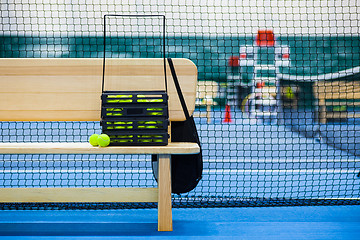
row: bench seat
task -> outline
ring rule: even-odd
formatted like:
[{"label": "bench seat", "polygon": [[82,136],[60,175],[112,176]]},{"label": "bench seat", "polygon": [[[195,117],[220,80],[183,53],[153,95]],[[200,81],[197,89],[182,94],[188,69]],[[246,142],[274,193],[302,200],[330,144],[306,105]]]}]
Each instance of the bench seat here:
[{"label": "bench seat", "polygon": [[199,153],[200,149],[197,143],[177,142],[171,142],[166,146],[123,146],[101,147],[92,147],[89,143],[83,142],[47,142],[43,143],[39,142],[31,142],[27,143],[0,143],[0,154],[192,154]]}]

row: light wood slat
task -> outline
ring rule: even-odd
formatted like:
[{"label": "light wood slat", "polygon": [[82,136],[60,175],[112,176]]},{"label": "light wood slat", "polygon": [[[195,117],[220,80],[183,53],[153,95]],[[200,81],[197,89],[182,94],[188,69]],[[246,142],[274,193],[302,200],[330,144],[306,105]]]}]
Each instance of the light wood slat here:
[{"label": "light wood slat", "polygon": [[[102,75],[102,59],[91,58],[63,59],[0,59],[0,114],[0,120],[5,121],[57,121],[56,114],[48,111],[63,110],[61,120],[78,121],[79,117],[73,114],[72,110],[86,110],[95,112],[81,117],[85,121],[96,121],[100,119],[100,115],[94,116],[99,113]],[[107,59],[106,81],[105,90],[127,90],[131,91],[144,90],[161,90],[165,89],[164,81],[163,59]],[[187,59],[173,59],[178,78],[191,116],[195,107],[195,98],[197,79],[197,70],[195,65]],[[169,67],[167,65],[167,74],[169,94],[169,120],[174,121],[186,120],[174,86]]]},{"label": "light wood slat", "polygon": [[159,202],[158,203],[158,231],[172,231],[173,226],[172,225],[172,214],[171,191],[171,173],[170,166],[171,160],[170,162],[171,155],[165,154],[167,155],[159,155],[158,162],[159,160],[158,179],[158,186],[159,190],[158,195]]},{"label": "light wood slat", "polygon": [[44,111],[43,115],[49,110],[66,110],[70,111],[79,110],[92,111],[96,111],[101,109],[100,93],[99,94],[93,93],[63,93],[59,94],[53,93],[22,93],[18,94],[10,93],[0,93],[0,110],[25,110],[29,111],[31,110]]},{"label": "light wood slat", "polygon": [[[1,83],[0,93],[77,93],[101,93],[101,84],[99,81],[100,76],[84,76],[86,75],[79,76],[73,75],[64,77],[60,76],[41,76],[43,77],[35,76],[9,76],[3,77],[0,72],[0,85]],[[106,78],[109,79],[109,84],[107,84],[110,89],[135,90],[143,90],[144,88],[147,90],[164,90],[164,81],[157,84],[154,81],[154,77],[146,75],[134,76],[128,75],[130,76],[110,76]],[[194,76],[181,75],[182,86],[184,93],[193,93],[193,84]],[[172,76],[168,74],[169,94],[174,93],[176,94],[176,90],[172,82]],[[158,76],[159,78],[163,78],[163,76]]]},{"label": "light wood slat", "polygon": [[166,146],[126,146],[92,147],[89,143],[83,142],[78,142],[72,143],[68,142],[54,143],[38,143],[32,142],[30,143],[0,143],[0,154],[189,154],[198,153],[200,150],[198,143],[171,142]]},{"label": "light wood slat", "polygon": [[[348,112],[338,112],[334,111],[328,112],[326,106],[347,106],[351,107],[356,106],[360,106],[360,102],[350,102],[360,98],[360,81],[319,81],[314,84],[313,92],[316,98],[318,98],[319,110],[319,119],[320,123],[324,124],[327,122],[327,118],[356,118],[360,117],[360,113]],[[339,101],[341,99],[350,101]],[[326,100],[333,100],[331,101],[324,101]]]},{"label": "light wood slat", "polygon": [[335,98],[333,99],[340,98],[349,98],[353,99],[355,98],[359,98],[360,86],[360,82],[358,81],[333,81],[329,82],[325,81],[321,81],[316,83],[314,87],[314,94],[320,98],[330,99]]},{"label": "light wood slat", "polygon": [[[28,111],[33,110],[37,111],[41,110],[45,111],[52,110],[73,111],[74,110],[97,111],[101,109],[100,93],[73,93],[69,92],[60,94],[54,93],[0,93],[0,110],[24,110]],[[195,98],[193,98],[191,93],[184,93],[183,95],[189,99],[193,99],[195,102]],[[169,99],[174,102],[176,101],[176,97],[173,93]],[[178,110],[175,107],[174,111]]]},{"label": "light wood slat", "polygon": [[[4,75],[11,76],[21,76],[25,77],[30,76],[55,76],[62,77],[79,75],[84,76],[93,76],[91,75],[101,76],[103,70],[98,66],[93,66],[84,64],[80,65],[73,65],[69,62],[68,64],[63,66],[44,65],[42,64],[38,65],[8,66],[10,67],[2,66],[0,67],[0,71],[4,71]],[[30,60],[30,62],[34,60]]]},{"label": "light wood slat", "polygon": [[[82,111],[78,110],[74,111],[66,111],[56,110],[46,111],[46,114],[43,115],[44,111],[30,110],[32,111],[0,111],[0,121],[100,121],[100,111]],[[171,110],[172,116],[170,119],[172,121],[183,121],[183,110]]]},{"label": "light wood slat", "polygon": [[[10,67],[26,66],[31,67],[66,67],[71,66],[75,67],[80,66],[85,66],[95,67],[100,66],[102,71],[103,58],[0,58],[0,63],[4,70]],[[157,65],[163,65],[163,58],[106,58],[106,65],[109,66],[127,65],[136,66],[153,66],[155,61]],[[177,65],[182,65],[187,66],[191,61],[187,59],[183,58],[173,58],[173,61],[177,61]]]},{"label": "light wood slat", "polygon": [[345,105],[350,107],[355,106],[360,106],[360,102],[355,102],[339,101],[332,101],[328,102],[325,102],[325,105],[328,106],[341,105]]},{"label": "light wood slat", "polygon": [[319,94],[319,98],[326,99],[359,99],[360,97],[360,92],[348,92],[346,93],[334,92],[332,93],[327,93],[323,95]]},{"label": "light wood slat", "polygon": [[354,86],[338,87],[340,86],[327,86],[317,87],[317,90],[321,93],[327,92],[331,92],[335,90],[335,91],[340,92],[349,92],[358,91],[360,89],[360,85],[358,83],[354,83]]},{"label": "light wood slat", "polygon": [[352,91],[356,90],[355,91],[360,89],[360,87],[359,83],[355,82],[351,82],[352,85],[342,86],[336,86],[332,85],[319,88],[322,89],[326,91],[326,90],[330,90],[335,89],[339,91],[340,92],[345,92]]},{"label": "light wood slat", "polygon": [[100,121],[100,114],[101,114],[100,110],[96,111],[85,111],[79,110],[71,111],[51,110],[47,110],[45,115],[43,110],[14,110],[15,111],[9,110],[0,111],[1,121]]},{"label": "light wood slat", "polygon": [[0,202],[4,203],[7,202],[158,202],[158,188],[0,188]]},{"label": "light wood slat", "polygon": [[[95,75],[102,76],[103,70],[103,58],[0,58],[0,70],[4,73],[1,75],[14,76],[28,76],[32,75],[43,76],[49,76],[88,75],[88,76]],[[163,76],[163,58],[113,58],[106,61],[105,75],[138,75]],[[192,75],[197,74],[190,60],[182,58],[175,58],[173,60],[177,70],[181,71],[183,75]]]},{"label": "light wood slat", "polygon": [[75,76],[77,75],[68,76],[71,81],[65,78],[57,76],[46,76],[40,77],[36,75],[25,76],[5,76],[0,73],[0,83],[2,87],[0,90],[0,94],[7,93],[55,93],[59,92],[86,93],[100,93],[99,87],[99,81],[98,76]]},{"label": "light wood slat", "polygon": [[335,87],[342,87],[353,86],[360,85],[360,83],[356,81],[318,81],[316,85],[320,87],[330,87],[328,86]]},{"label": "light wood slat", "polygon": [[[98,65],[98,66],[85,65],[77,66],[66,65],[68,66],[43,66],[40,71],[37,66],[24,66],[20,68],[16,66],[12,66],[5,68],[4,66],[0,67],[0,71],[6,71],[7,76],[60,76],[64,77],[69,76],[74,76],[78,75],[83,76],[102,76],[102,66]],[[155,64],[157,65],[135,65],[127,64],[120,67],[115,65],[110,66],[106,66],[105,76],[145,76],[164,77],[163,65]],[[178,66],[176,70],[184,71],[185,75],[190,75],[191,71],[185,66]]]},{"label": "light wood slat", "polygon": [[88,66],[95,67],[100,65],[98,64],[102,64],[102,58],[47,58],[0,58],[0,64],[4,70],[10,67],[26,66],[31,67],[38,67],[53,66],[57,67],[62,66],[68,67],[66,66]]},{"label": "light wood slat", "polygon": [[327,112],[326,114],[326,118],[358,118],[360,117],[360,113],[341,112]]}]

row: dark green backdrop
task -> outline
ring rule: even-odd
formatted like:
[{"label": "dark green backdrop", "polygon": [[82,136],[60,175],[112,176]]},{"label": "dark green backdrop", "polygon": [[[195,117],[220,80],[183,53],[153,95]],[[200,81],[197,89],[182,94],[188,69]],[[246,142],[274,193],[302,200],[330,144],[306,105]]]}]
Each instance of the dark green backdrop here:
[{"label": "dark green backdrop", "polygon": [[[290,49],[291,67],[281,69],[282,72],[297,75],[316,75],[335,72],[360,65],[360,36],[325,36],[319,35],[317,36],[281,36],[277,38],[278,44],[288,45]],[[181,57],[190,59],[197,65],[199,73],[199,80],[211,80],[219,82],[226,82],[226,76],[229,71],[227,64],[229,57],[233,55],[239,55],[240,46],[253,44],[254,40],[253,36],[228,37],[219,35],[209,36],[182,36],[166,37],[166,57]],[[51,37],[29,36],[0,36],[0,58],[28,58],[43,57],[82,58],[103,57],[104,45],[104,39],[100,37],[83,36],[79,37]],[[106,49],[108,57],[162,57],[161,38],[137,37],[122,37],[120,38],[107,38]],[[306,86],[305,92],[311,91],[311,84],[300,84],[302,88]]]}]

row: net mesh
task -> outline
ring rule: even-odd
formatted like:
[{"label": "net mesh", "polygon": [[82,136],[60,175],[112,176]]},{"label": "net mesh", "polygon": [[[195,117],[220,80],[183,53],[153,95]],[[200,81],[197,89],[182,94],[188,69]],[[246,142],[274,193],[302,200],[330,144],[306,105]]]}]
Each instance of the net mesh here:
[{"label": "net mesh", "polygon": [[[20,0],[13,3],[1,0],[0,58],[102,58],[104,54],[104,37],[103,20],[106,13],[166,15],[166,34],[165,57],[188,58],[196,64],[198,71],[197,105],[194,115],[202,145],[204,162],[203,178],[197,187],[189,193],[173,196],[173,207],[233,207],[256,206],[324,205],[360,204],[359,104],[360,26],[359,17],[360,7],[356,0],[328,1],[279,0],[273,1],[214,1],[141,0],[135,4],[130,1],[73,1]],[[156,183],[152,173],[150,155],[15,155],[1,154],[0,159],[0,188],[32,187],[155,187]],[[162,18],[117,18],[108,21],[105,53],[108,58],[163,58],[162,33]],[[0,142],[86,142],[92,133],[101,131],[99,122],[0,122]],[[2,209],[94,209],[156,207],[155,203],[63,203],[8,203],[0,205]],[[352,93],[354,97],[334,97],[339,92]]]}]

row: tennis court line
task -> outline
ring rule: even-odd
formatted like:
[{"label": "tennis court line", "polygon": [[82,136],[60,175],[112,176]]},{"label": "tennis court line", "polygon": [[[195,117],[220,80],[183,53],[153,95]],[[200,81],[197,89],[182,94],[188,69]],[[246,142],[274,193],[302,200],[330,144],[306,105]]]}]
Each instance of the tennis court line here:
[{"label": "tennis court line", "polygon": [[346,170],[340,169],[342,170],[332,169],[268,169],[260,170],[256,169],[252,170],[232,169],[222,169],[220,170],[204,170],[203,173],[209,173],[214,174],[212,173],[221,174],[252,174],[256,173],[263,174],[267,173],[269,175],[277,174],[281,173],[300,174],[353,174],[357,174],[358,170],[354,169],[350,170]]},{"label": "tennis court line", "polygon": [[243,159],[235,158],[229,158],[227,159],[207,159],[202,161],[207,162],[226,163],[230,162],[243,163],[264,163],[262,162],[271,163],[310,163],[314,162],[317,163],[338,162],[346,163],[353,162],[359,162],[360,164],[360,158],[348,158],[350,159],[345,158],[341,158],[337,159],[338,158],[328,159],[304,158],[293,158],[295,159],[289,158],[247,158]]},{"label": "tennis court line", "polygon": [[[262,170],[256,169],[211,169],[204,169],[202,174],[250,174],[266,174],[270,175],[283,173],[296,174],[357,174],[359,170],[353,169],[349,170],[339,169],[266,169]],[[104,173],[127,174],[132,174],[136,173],[141,174],[153,174],[152,170],[141,170],[111,169],[13,169],[11,170],[0,170],[0,173],[6,174],[10,174],[33,173],[31,174],[40,173],[61,174],[70,173]]]},{"label": "tennis court line", "polygon": [[[348,158],[343,157],[341,158],[332,158],[328,159],[328,158],[324,159],[318,158],[229,158],[223,159],[219,158],[215,159],[211,158],[212,159],[203,159],[204,164],[208,162],[211,163],[327,163],[327,162],[331,163],[335,162],[348,163],[353,163],[360,162],[360,158],[352,158],[354,157]],[[100,162],[109,161],[113,162],[118,161],[122,162],[125,160],[118,158],[120,159],[108,158],[106,159],[102,158],[98,159],[94,158],[82,159],[57,158],[52,158],[48,160],[45,158],[33,159],[35,158],[23,158],[19,159],[15,157],[11,157],[16,155],[3,154],[4,157],[0,158],[1,161],[25,161],[23,162],[32,161],[42,161],[40,162],[46,161],[59,162],[57,161],[66,162],[71,162],[92,161],[90,162],[96,161]],[[136,159],[128,157],[126,160],[128,162],[139,162],[150,161],[150,159]]]}]

